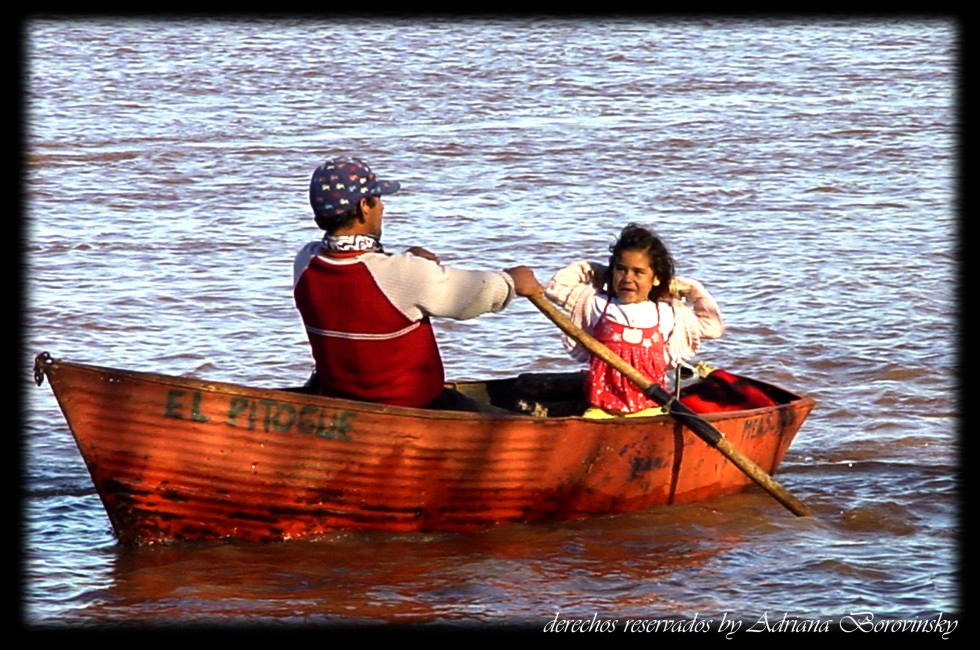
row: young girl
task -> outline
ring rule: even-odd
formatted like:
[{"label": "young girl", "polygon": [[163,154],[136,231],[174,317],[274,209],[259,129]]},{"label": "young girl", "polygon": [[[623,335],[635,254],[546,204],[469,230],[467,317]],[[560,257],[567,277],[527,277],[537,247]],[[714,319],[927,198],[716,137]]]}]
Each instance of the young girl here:
[{"label": "young girl", "polygon": [[[719,338],[725,330],[721,315],[714,299],[698,281],[674,276],[674,261],[662,241],[650,230],[632,223],[623,229],[618,240],[610,248],[609,267],[577,261],[556,273],[546,288],[546,296],[570,313],[571,320],[652,380],[666,387],[667,371],[696,353],[703,338]],[[586,387],[590,407],[584,415],[591,418],[658,415],[663,412],[656,402],[646,397],[632,381],[600,359],[594,357],[571,337],[563,334],[563,343],[574,359],[591,362]]]}]

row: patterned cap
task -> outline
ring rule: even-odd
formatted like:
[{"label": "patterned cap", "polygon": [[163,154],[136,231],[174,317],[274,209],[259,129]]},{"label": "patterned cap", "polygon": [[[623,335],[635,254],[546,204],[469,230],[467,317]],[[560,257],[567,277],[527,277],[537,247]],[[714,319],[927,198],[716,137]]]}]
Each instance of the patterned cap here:
[{"label": "patterned cap", "polygon": [[358,158],[343,157],[333,159],[322,164],[313,172],[310,185],[310,203],[315,216],[332,216],[345,213],[355,208],[361,198],[394,193],[400,189],[400,183],[396,181],[380,181],[367,164]]}]

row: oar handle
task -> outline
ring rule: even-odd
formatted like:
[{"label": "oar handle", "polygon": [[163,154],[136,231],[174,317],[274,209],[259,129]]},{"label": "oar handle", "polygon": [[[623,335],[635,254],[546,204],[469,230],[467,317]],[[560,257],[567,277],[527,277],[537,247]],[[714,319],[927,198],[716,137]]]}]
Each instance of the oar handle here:
[{"label": "oar handle", "polygon": [[564,332],[579,342],[595,356],[601,359],[630,379],[647,395],[662,405],[668,405],[668,415],[689,428],[705,442],[720,452],[749,477],[797,516],[809,516],[814,514],[812,510],[791,494],[754,462],[730,444],[716,428],[683,404],[675,400],[661,387],[634,368],[613,351],[576,325],[540,292],[527,298]]}]

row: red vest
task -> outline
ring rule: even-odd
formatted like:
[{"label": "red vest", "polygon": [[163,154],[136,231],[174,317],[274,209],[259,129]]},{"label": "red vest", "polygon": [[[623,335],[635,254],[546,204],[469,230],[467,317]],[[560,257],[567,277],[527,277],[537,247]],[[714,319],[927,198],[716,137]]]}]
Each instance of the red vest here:
[{"label": "red vest", "polygon": [[314,256],[296,284],[294,291],[295,300],[307,330],[322,394],[402,406],[425,407],[442,392],[445,379],[443,365],[429,317],[413,322],[395,307],[378,285],[364,263],[332,264]]}]

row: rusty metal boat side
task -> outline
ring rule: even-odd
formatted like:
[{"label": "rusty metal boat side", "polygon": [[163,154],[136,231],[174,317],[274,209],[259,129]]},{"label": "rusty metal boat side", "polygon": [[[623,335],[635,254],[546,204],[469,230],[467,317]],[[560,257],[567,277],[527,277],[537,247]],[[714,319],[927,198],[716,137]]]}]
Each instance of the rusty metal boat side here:
[{"label": "rusty metal boat side", "polygon": [[[752,482],[720,454],[669,417],[597,420],[579,418],[439,411],[386,406],[307,394],[61,361],[42,353],[36,359],[35,374],[39,384],[47,377],[121,544],[143,544],[182,541],[271,541],[314,538],[343,528],[400,531],[472,531],[502,523],[570,519],[703,499],[744,490]],[[704,415],[727,439],[767,472],[774,473],[814,404],[811,399],[759,381],[782,400],[776,407]]]}]

